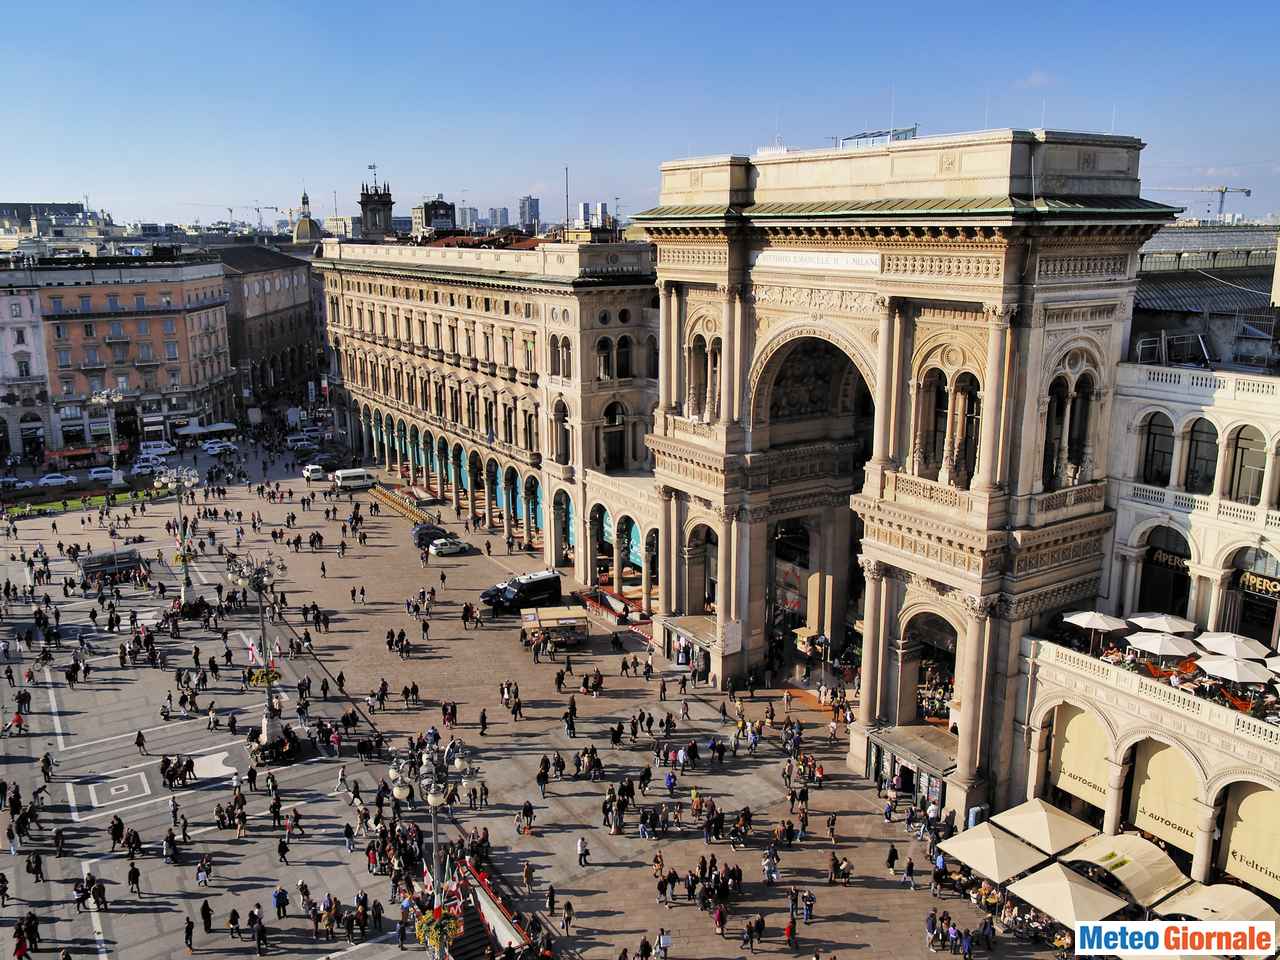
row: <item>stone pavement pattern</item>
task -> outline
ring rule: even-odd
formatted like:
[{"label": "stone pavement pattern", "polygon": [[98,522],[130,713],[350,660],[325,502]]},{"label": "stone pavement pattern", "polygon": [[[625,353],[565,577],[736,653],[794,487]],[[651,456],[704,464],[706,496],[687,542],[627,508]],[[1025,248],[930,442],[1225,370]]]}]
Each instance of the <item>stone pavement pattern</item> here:
[{"label": "stone pavement pattern", "polygon": [[[576,676],[598,667],[607,681],[601,698],[578,696],[578,737],[570,740],[559,722],[574,683],[556,695],[553,664],[535,665],[517,640],[519,621],[508,616],[464,631],[460,607],[501,577],[538,567],[533,557],[505,555],[501,534],[463,534],[460,523],[445,523],[479,548],[466,557],[434,558],[422,569],[405,520],[384,513],[368,522],[368,543],[337,559],[338,523],[323,521],[323,500],[304,513],[295,501],[307,484],[275,467],[273,474],[295,493],[293,504],[271,504],[240,487],[218,509],[260,510],[268,523],[245,546],[287,558],[289,576],[279,583],[291,606],[314,600],[333,617],[331,633],[316,636],[318,663],[308,658],[285,662],[284,691],[301,675],[333,680],[341,671],[361,713],[396,742],[440,723],[440,700],[458,702],[461,729],[491,790],[487,811],[456,810],[457,827],[488,826],[495,846],[495,863],[520,909],[541,914],[546,883],[575,905],[577,921],[558,946],[567,956],[612,957],[663,926],[672,931],[674,957],[737,957],[743,917],[764,912],[770,936],[757,952],[788,952],[780,942],[789,885],[813,889],[818,899],[814,923],[800,929],[801,954],[922,953],[922,919],[933,902],[926,891],[909,892],[883,866],[888,843],[915,859],[921,879],[927,876],[926,851],[895,824],[884,824],[875,792],[844,768],[844,743],[816,745],[828,778],[824,790],[811,790],[811,838],[782,853],[781,885],[767,888],[760,879],[760,841],[735,853],[726,842],[703,846],[700,830],[656,841],[639,839],[633,812],[624,835],[612,836],[601,826],[600,803],[609,783],[639,772],[651,759],[641,743],[610,750],[607,727],[640,709],[680,714],[674,682],[667,703],[658,702],[658,683],[623,677],[603,629],[572,660]],[[40,781],[36,760],[48,748],[59,761],[44,820],[68,823],[68,858],[53,860],[47,830],[35,836],[46,852],[46,885],[35,884],[22,870],[21,854],[4,865],[16,897],[0,923],[32,907],[44,919],[47,945],[71,944],[73,956],[167,957],[180,950],[185,916],[197,917],[196,952],[210,956],[248,955],[253,949],[226,936],[225,917],[234,904],[244,915],[258,901],[270,911],[270,892],[278,881],[291,891],[302,878],[317,897],[327,889],[348,903],[357,887],[386,900],[388,882],[365,871],[362,853],[346,855],[340,834],[350,808],[333,790],[337,761],[325,757],[280,770],[285,807],[301,806],[309,836],[293,844],[289,868],[278,864],[264,798],[250,799],[251,838],[238,842],[212,824],[213,804],[228,797],[230,770],[247,768],[244,748],[224,730],[208,732],[203,718],[162,724],[157,712],[172,675],[120,665],[109,655],[74,692],[66,689],[59,670],[37,677],[31,734],[5,741],[0,776],[23,783],[25,797]],[[168,824],[167,795],[153,767],[164,750],[195,753],[204,779],[178,796],[194,837],[179,865],[167,866],[155,855],[144,858],[143,899],[125,893],[125,860],[105,855],[105,825],[114,811],[156,845]],[[756,814],[757,839],[789,814],[780,775],[784,757],[775,735],[769,735],[755,758],[729,759],[723,770],[690,772],[680,780],[686,806],[691,785],[730,812],[748,804]],[[703,854],[742,866],[747,892],[732,905],[728,939],[720,939],[696,904],[658,905],[650,864],[659,847],[668,865],[683,873]],[[540,756],[559,750],[572,771],[572,751],[594,742],[605,762],[605,781],[553,781],[543,801],[533,781]],[[297,919],[272,923],[272,954],[320,956],[342,947],[312,943],[309,925]],[[690,689],[690,722],[680,724],[678,736],[727,735],[719,720],[720,694]],[[106,878],[111,909],[101,917],[74,914],[69,888],[88,870]],[[848,888],[826,886],[825,815],[839,813],[838,853],[853,862],[857,880]],[[47,520],[21,522],[18,542],[4,541],[4,576],[24,584],[25,573],[8,552],[58,540]],[[440,595],[425,648],[403,600],[431,585]],[[262,693],[241,694],[225,675],[206,695],[252,722]],[[171,501],[153,508],[128,531],[149,537],[143,553],[153,555],[174,508]],[[208,656],[222,647],[214,637],[190,625],[182,640],[169,642],[170,666],[188,662],[193,642]],[[107,533],[69,514],[58,521],[61,538],[109,549]],[[273,547],[268,535],[289,511],[297,513],[302,553]],[[212,595],[223,564],[214,556],[194,564],[194,590]],[[497,699],[501,680],[519,682],[525,719],[514,722]],[[386,678],[393,693],[388,710],[368,716],[361,696]],[[412,659],[403,662],[384,646],[385,631],[403,628],[415,642]],[[347,758],[347,772],[369,792],[386,770]],[[538,810],[533,836],[516,836],[512,818],[526,799]],[[207,851],[217,863],[211,888],[196,887],[193,864]],[[811,740],[826,740],[826,716],[798,706]],[[215,912],[214,934],[202,934],[196,910],[207,895]],[[771,697],[780,716],[779,691],[760,691],[746,713],[758,718]],[[256,634],[256,616],[238,616],[232,634],[242,642]],[[534,867],[534,895],[513,893],[525,861]],[[972,925],[978,914],[967,904],[950,898],[939,903]],[[416,680],[425,706],[403,705],[397,691]],[[157,726],[148,735],[151,758],[138,756],[132,733]],[[64,625],[84,622],[87,600],[64,609]],[[313,715],[333,716],[348,705],[314,699]],[[580,835],[591,845],[591,866],[578,867],[575,846]],[[325,535],[326,549],[311,554],[304,539],[316,528]],[[356,948],[368,956],[397,953],[392,943]],[[129,597],[145,620],[155,601]],[[351,587],[365,587],[368,603],[352,605]],[[109,653],[116,641],[94,637],[98,655]],[[479,709],[487,709],[488,736],[478,735]],[[30,614],[18,604],[13,616],[21,622]],[[219,540],[234,539],[219,521]],[[55,577],[70,566],[54,562]]]}]

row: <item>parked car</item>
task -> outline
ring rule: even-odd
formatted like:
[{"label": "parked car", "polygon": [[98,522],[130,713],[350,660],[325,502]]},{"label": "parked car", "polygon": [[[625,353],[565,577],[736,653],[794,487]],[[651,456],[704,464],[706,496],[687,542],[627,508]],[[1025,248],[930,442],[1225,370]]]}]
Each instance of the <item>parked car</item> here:
[{"label": "parked car", "polygon": [[418,524],[413,527],[412,532],[413,542],[418,549],[428,549],[432,543],[438,540],[451,538],[447,530],[433,524]]},{"label": "parked car", "polygon": [[130,472],[132,476],[140,477],[151,476],[158,472],[163,467],[148,462],[140,461],[135,463]]},{"label": "parked car", "polygon": [[38,480],[38,485],[42,487],[64,487],[75,486],[78,482],[77,478],[72,475],[57,473],[51,473],[43,476]]},{"label": "parked car", "polygon": [[111,467],[92,467],[88,472],[88,479],[100,482],[104,481],[109,483],[114,478],[114,472]]},{"label": "parked car", "polygon": [[429,551],[432,555],[441,556],[465,554],[471,549],[470,544],[460,539],[452,537],[443,537],[432,542],[429,547]]},{"label": "parked car", "polygon": [[31,480],[25,480],[10,476],[0,477],[0,489],[15,490],[28,490],[33,489],[34,485]]},{"label": "parked car", "polygon": [[324,466],[312,463],[305,466],[303,470],[303,478],[308,481],[323,481],[328,479],[328,474]]},{"label": "parked car", "polygon": [[139,448],[140,453],[144,455],[152,455],[160,457],[166,457],[176,453],[177,451],[174,445],[166,441],[145,440],[140,443]]}]

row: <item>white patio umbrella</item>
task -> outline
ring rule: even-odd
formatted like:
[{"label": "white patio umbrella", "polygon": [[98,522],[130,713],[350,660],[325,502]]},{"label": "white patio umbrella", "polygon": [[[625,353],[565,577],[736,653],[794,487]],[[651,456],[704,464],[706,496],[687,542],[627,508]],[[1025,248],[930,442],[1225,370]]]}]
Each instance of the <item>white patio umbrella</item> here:
[{"label": "white patio umbrella", "polygon": [[1280,674],[1280,656],[1271,656],[1265,662],[1265,666],[1269,669],[1273,671],[1273,673]]},{"label": "white patio umbrella", "polygon": [[1155,612],[1133,614],[1127,618],[1129,622],[1144,629],[1172,633],[1181,633],[1194,631],[1196,627],[1194,622],[1171,614]]},{"label": "white patio umbrella", "polygon": [[1124,638],[1124,642],[1133,647],[1158,656],[1187,656],[1198,651],[1191,640],[1165,632],[1152,632],[1148,631],[1136,633]]},{"label": "white patio umbrella", "polygon": [[1104,632],[1108,632],[1126,629],[1129,625],[1125,620],[1096,611],[1078,611],[1067,614],[1063,618],[1064,622],[1086,629]]},{"label": "white patio umbrella", "polygon": [[1204,648],[1222,656],[1238,659],[1263,660],[1274,652],[1258,641],[1239,634],[1227,632],[1207,632],[1195,638],[1197,644]]},{"label": "white patio umbrella", "polygon": [[1222,679],[1240,683],[1265,683],[1272,678],[1272,672],[1260,664],[1228,657],[1202,657],[1197,662],[1197,666],[1207,674]]}]

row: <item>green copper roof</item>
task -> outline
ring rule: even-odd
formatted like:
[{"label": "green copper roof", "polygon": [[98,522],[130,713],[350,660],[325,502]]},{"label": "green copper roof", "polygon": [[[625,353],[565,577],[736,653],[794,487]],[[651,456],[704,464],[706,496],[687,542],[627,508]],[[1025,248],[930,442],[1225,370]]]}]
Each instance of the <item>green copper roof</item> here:
[{"label": "green copper roof", "polygon": [[749,205],[739,208],[716,205],[660,206],[632,215],[636,221],[804,218],[819,217],[893,217],[931,215],[966,216],[1014,216],[1129,215],[1174,216],[1181,208],[1138,198],[1108,196],[1060,198],[999,196],[890,199],[843,202],[775,202]]}]

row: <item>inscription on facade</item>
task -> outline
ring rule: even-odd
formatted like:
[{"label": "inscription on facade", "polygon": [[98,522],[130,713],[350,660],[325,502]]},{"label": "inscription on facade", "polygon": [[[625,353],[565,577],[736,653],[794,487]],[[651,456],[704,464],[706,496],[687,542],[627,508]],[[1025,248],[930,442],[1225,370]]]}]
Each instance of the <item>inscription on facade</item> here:
[{"label": "inscription on facade", "polygon": [[874,252],[839,252],[784,250],[766,250],[753,252],[750,256],[751,266],[765,269],[809,270],[866,273],[880,273],[882,264],[881,254]]}]

